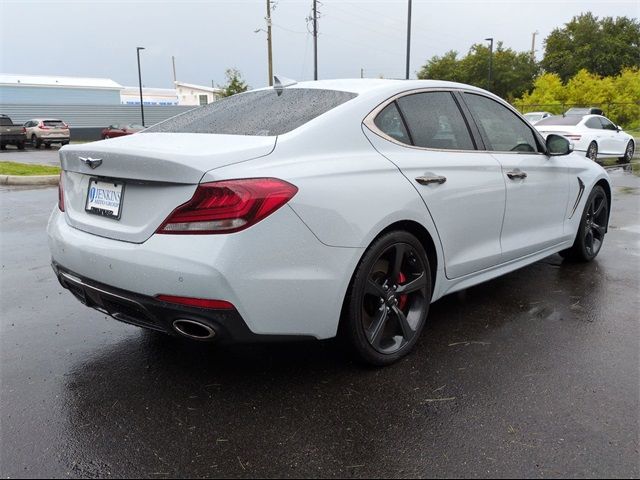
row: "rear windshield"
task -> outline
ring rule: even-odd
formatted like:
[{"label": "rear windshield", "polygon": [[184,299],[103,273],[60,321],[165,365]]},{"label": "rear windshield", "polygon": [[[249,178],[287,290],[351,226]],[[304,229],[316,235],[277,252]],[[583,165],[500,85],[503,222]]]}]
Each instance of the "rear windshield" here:
[{"label": "rear windshield", "polygon": [[285,88],[279,97],[275,90],[262,90],[235,95],[212,103],[172,118],[149,128],[144,132],[203,133],[260,136],[274,136],[289,132],[357,96],[353,93],[341,91],[317,89]]},{"label": "rear windshield", "polygon": [[13,124],[10,118],[8,117],[0,117],[0,125],[3,126],[12,126]]},{"label": "rear windshield", "polygon": [[582,120],[582,116],[570,115],[572,116],[564,116],[566,117],[556,116],[548,117],[536,123],[536,127],[547,125],[558,125],[567,126],[576,125]]},{"label": "rear windshield", "polygon": [[44,120],[43,122],[45,126],[52,127],[63,127],[65,123],[60,120]]}]

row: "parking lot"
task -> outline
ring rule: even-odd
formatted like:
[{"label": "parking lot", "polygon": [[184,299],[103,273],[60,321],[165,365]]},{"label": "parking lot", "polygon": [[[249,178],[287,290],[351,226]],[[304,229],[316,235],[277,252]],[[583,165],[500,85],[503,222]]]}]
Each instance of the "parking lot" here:
[{"label": "parking lot", "polygon": [[639,387],[640,177],[614,170],[614,204],[610,231],[601,255],[592,264],[570,264],[555,255],[519,271],[443,299],[433,305],[428,325],[414,354],[387,369],[364,368],[353,362],[337,342],[216,348],[174,340],[119,323],[84,307],[58,285],[50,268],[45,229],[47,218],[56,200],[56,189],[0,188],[0,274],[2,323],[0,343],[1,415],[0,476],[5,477],[174,477],[227,476],[232,477],[311,476],[334,477],[426,476],[485,477],[638,477]]}]

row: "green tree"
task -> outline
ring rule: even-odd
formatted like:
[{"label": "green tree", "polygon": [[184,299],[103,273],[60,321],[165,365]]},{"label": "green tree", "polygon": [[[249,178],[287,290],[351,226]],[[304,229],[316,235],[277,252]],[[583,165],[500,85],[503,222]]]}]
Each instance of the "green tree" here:
[{"label": "green tree", "polygon": [[526,93],[518,100],[513,104],[524,113],[532,111],[544,110],[556,114],[563,113],[563,106],[566,102],[567,95],[562,81],[558,75],[553,73],[544,73],[535,80],[533,90]]},{"label": "green tree", "polygon": [[499,41],[494,52],[493,65],[492,86],[488,83],[490,49],[486,46],[481,44],[474,44],[465,57],[459,59],[456,51],[449,51],[441,57],[435,56],[426,63],[418,73],[418,78],[425,79],[436,79],[461,82],[488,89],[502,97],[511,100],[522,95],[533,87],[533,81],[538,72],[538,68],[535,62],[528,53],[519,53],[509,48],[504,48],[503,43]]},{"label": "green tree", "polygon": [[227,81],[225,85],[218,86],[223,90],[221,94],[222,97],[228,97],[240,93],[247,91],[249,87],[243,79],[241,73],[236,68],[231,68],[227,69],[225,73]]},{"label": "green tree", "polygon": [[545,54],[541,64],[545,71],[558,74],[564,82],[577,74],[581,69],[585,69],[592,73],[602,76],[616,76],[626,67],[640,67],[640,24],[638,20],[625,17],[605,17],[600,20],[590,12],[575,17],[561,28],[554,29],[545,41]]}]

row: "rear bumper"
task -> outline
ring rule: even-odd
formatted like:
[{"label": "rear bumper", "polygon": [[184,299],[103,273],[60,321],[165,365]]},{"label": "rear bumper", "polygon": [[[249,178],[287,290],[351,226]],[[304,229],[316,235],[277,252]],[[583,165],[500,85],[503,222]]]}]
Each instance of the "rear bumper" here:
[{"label": "rear bumper", "polygon": [[215,332],[214,341],[224,343],[251,343],[275,341],[302,340],[304,336],[257,335],[252,332],[236,310],[219,310],[189,307],[164,302],[152,297],[124,290],[93,281],[68,270],[52,261],[52,267],[62,287],[68,290],[83,304],[109,315],[119,321],[136,326],[178,336],[172,324],[177,320],[188,320],[207,325]]},{"label": "rear bumper", "polygon": [[24,134],[14,134],[16,135],[10,134],[12,135],[1,135],[0,138],[0,142],[3,144],[13,144],[26,141],[26,135]]},{"label": "rear bumper", "polygon": [[[91,285],[107,286],[145,305],[151,301],[150,310],[158,309],[156,295],[170,295],[194,298],[224,300],[235,306],[238,315],[231,317],[208,311],[207,318],[212,322],[242,323],[255,336],[331,338],[336,334],[345,293],[356,265],[363,253],[362,249],[329,247],[320,243],[289,207],[285,206],[261,222],[244,231],[226,235],[153,235],[143,243],[137,244],[105,238],[82,231],[69,225],[63,213],[55,207],[48,225],[49,246],[52,258],[59,270],[66,271]],[[242,327],[225,327],[231,339],[243,341]],[[163,330],[167,327],[166,319],[172,319],[176,307],[165,305],[173,310],[157,316]]]}]

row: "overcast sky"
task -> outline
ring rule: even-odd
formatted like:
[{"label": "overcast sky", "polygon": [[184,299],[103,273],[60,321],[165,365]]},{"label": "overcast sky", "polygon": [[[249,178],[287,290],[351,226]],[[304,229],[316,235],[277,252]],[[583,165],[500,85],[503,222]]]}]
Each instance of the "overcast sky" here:
[{"label": "overcast sky", "polygon": [[[253,31],[265,27],[266,0],[137,0],[47,0],[0,0],[0,72],[5,73],[106,77],[124,85],[137,85],[136,45],[147,47],[142,54],[143,84],[149,87],[172,87],[171,55],[175,55],[178,81],[208,85],[222,83],[226,67],[237,67],[252,87],[257,88],[267,84],[267,60],[266,33]],[[619,16],[640,17],[640,0],[526,0],[492,1],[468,0],[413,0],[412,75],[431,57],[453,49],[465,54],[473,43],[492,37],[519,51],[530,50],[533,31],[539,31],[536,49],[538,58],[542,55],[544,37],[579,13],[590,11],[599,16]],[[322,0],[320,8],[318,55],[320,78],[359,77],[363,67],[365,76],[404,77],[407,0]],[[308,32],[305,19],[310,13],[313,0],[277,0],[273,16],[274,73],[300,80],[313,79],[313,38]]]}]

